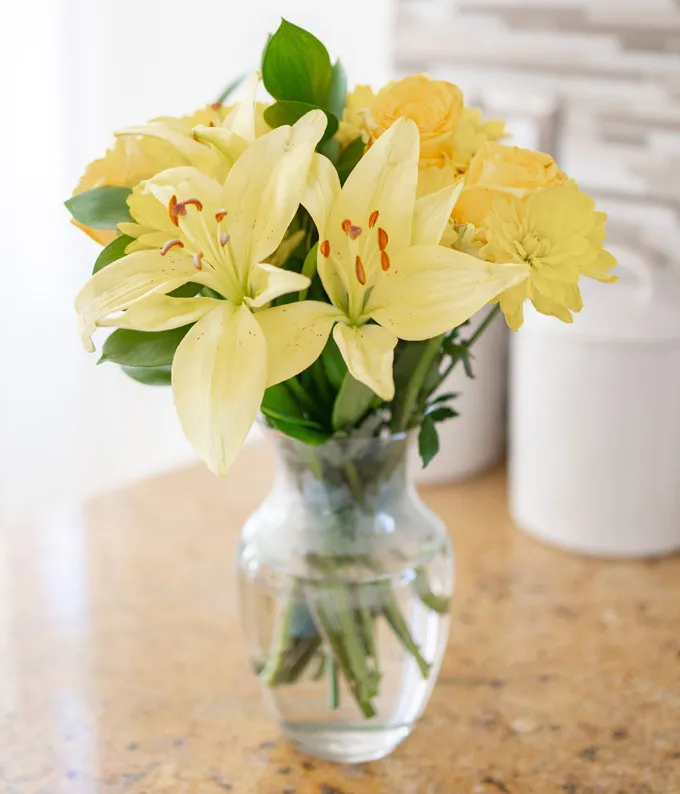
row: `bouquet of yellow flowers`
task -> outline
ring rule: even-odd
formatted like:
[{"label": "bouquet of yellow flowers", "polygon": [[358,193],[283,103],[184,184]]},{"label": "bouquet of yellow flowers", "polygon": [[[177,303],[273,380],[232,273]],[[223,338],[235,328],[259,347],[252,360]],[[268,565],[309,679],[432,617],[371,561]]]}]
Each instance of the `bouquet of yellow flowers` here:
[{"label": "bouquet of yellow flowers", "polygon": [[[313,447],[335,439],[416,432],[425,465],[438,450],[436,424],[455,416],[451,395],[439,394],[442,381],[458,363],[469,373],[471,347],[499,311],[514,330],[523,323],[522,305],[528,298],[539,311],[569,323],[582,306],[578,283],[582,275],[608,282],[615,259],[603,249],[606,217],[548,155],[503,145],[504,124],[483,119],[479,110],[465,106],[459,87],[421,74],[393,82],[376,92],[361,85],[348,94],[344,69],[312,34],[284,21],[265,47],[260,72],[244,80],[238,102],[227,102],[232,86],[215,102],[184,118],[164,117],[117,132],[115,146],[89,166],[67,206],[76,224],[104,246],[75,302],[83,345],[93,352],[92,333],[98,327],[117,328],[105,340],[101,360],[120,364],[128,375],[146,384],[171,384],[180,424],[198,455],[220,476],[228,471],[259,413],[273,429]],[[365,715],[370,716],[378,679],[368,678],[361,659],[348,653],[352,627],[345,626],[337,639],[336,656]],[[274,682],[293,676],[284,655],[300,649],[284,642],[264,673]],[[418,651],[401,616],[392,610],[391,625],[417,660]],[[488,305],[488,315],[474,333],[465,333],[468,318]],[[424,585],[420,592],[433,609],[446,609]],[[255,101],[261,80],[273,101]]]}]

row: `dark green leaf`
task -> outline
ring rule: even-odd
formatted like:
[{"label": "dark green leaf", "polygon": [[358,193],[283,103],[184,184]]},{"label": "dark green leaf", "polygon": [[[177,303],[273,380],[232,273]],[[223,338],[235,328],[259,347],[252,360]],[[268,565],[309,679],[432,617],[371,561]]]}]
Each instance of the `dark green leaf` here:
[{"label": "dark green leaf", "polygon": [[420,429],[418,438],[419,452],[422,462],[423,468],[426,468],[439,451],[439,439],[435,424],[430,417],[426,416],[423,420]]},{"label": "dark green leaf", "polygon": [[63,202],[74,219],[92,228],[101,229],[116,229],[119,222],[132,221],[126,201],[131,192],[130,188],[114,186],[101,186],[80,193]]},{"label": "dark green leaf", "polygon": [[441,393],[430,402],[430,406],[433,406],[456,399],[459,395],[459,393]]},{"label": "dark green leaf", "polygon": [[[292,125],[308,112],[317,108],[319,106],[299,101],[279,101],[267,107],[264,112],[264,119],[270,127],[275,128],[284,125]],[[338,120],[334,115],[324,111],[327,118],[327,126],[322,140],[325,140],[334,135],[338,128]]]},{"label": "dark green leaf", "polygon": [[336,166],[342,185],[359,161],[363,155],[365,150],[365,142],[359,137],[346,146],[338,158]]},{"label": "dark green leaf", "polygon": [[334,65],[332,70],[329,90],[324,107],[333,114],[336,118],[341,119],[345,108],[347,93],[347,77],[342,63],[338,60]]},{"label": "dark green leaf", "polygon": [[304,102],[320,107],[324,105],[331,85],[332,69],[329,54],[325,47],[317,38],[307,31],[283,19],[280,26],[268,42],[264,52],[262,64],[263,81],[266,89],[276,100],[290,100]]},{"label": "dark green leaf", "polygon": [[144,332],[125,329],[116,330],[106,340],[99,363],[109,361],[131,367],[155,367],[171,365],[176,349],[192,325],[187,325],[180,328],[159,332]]},{"label": "dark green leaf", "polygon": [[167,386],[171,384],[171,366],[149,367],[131,367],[123,366],[122,369],[125,374],[137,381],[145,385],[162,386]]},{"label": "dark green leaf", "polygon": [[133,242],[133,238],[125,235],[121,235],[117,237],[102,250],[96,260],[93,269],[93,274],[115,261],[121,258],[125,255],[125,249],[129,243]]},{"label": "dark green leaf", "polygon": [[471,355],[468,347],[465,345],[461,354],[461,358],[464,368],[466,374],[468,378],[474,379],[475,377],[472,367],[471,359]]},{"label": "dark green leaf", "polygon": [[428,411],[427,416],[429,418],[435,423],[439,423],[455,417],[460,414],[447,406],[440,406]]},{"label": "dark green leaf", "polygon": [[320,357],[324,369],[329,381],[335,389],[340,389],[346,377],[348,371],[347,366],[337,345],[331,335]]},{"label": "dark green leaf", "polygon": [[229,97],[240,85],[248,74],[248,72],[244,72],[227,85],[225,87],[220,93],[216,99],[216,103],[224,103]]},{"label": "dark green leaf", "polygon": [[293,419],[298,418],[303,418],[302,410],[299,404],[285,383],[280,383],[270,387],[265,391],[261,407],[263,412],[270,412]]},{"label": "dark green leaf", "polygon": [[304,425],[299,423],[290,422],[280,419],[270,420],[271,424],[277,429],[286,435],[313,446],[321,445],[327,442],[331,436],[327,433]]},{"label": "dark green leaf", "polygon": [[334,138],[327,138],[321,142],[321,143],[317,148],[318,151],[325,156],[335,164],[337,161],[340,154],[341,148],[339,141]]},{"label": "dark green leaf", "polygon": [[335,430],[349,429],[356,426],[359,421],[369,409],[375,397],[374,391],[354,378],[348,372],[343,381],[333,407],[332,418],[332,425]]},{"label": "dark green leaf", "polygon": [[171,297],[184,298],[196,296],[203,288],[203,285],[192,282],[188,282],[167,294]]},{"label": "dark green leaf", "polygon": [[[307,276],[312,281],[317,271],[317,259],[318,241],[309,251],[306,256],[301,271],[302,275]],[[299,300],[305,300],[308,293],[308,288],[299,292]]]}]

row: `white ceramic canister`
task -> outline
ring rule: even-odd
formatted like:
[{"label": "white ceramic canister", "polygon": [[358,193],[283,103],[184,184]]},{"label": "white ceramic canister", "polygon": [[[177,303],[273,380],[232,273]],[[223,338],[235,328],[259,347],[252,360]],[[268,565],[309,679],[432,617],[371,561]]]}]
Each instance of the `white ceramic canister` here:
[{"label": "white ceramic canister", "polygon": [[[452,482],[475,474],[497,463],[504,455],[506,434],[507,360],[508,330],[503,318],[499,316],[472,347],[474,379],[468,378],[460,364],[441,386],[440,393],[459,393],[452,406],[459,412],[459,416],[437,425],[441,449],[426,469],[422,470],[415,448],[413,464],[418,471],[416,478],[418,482],[429,483]],[[484,309],[473,318],[466,335],[472,334],[490,310]]]},{"label": "white ceramic canister", "polygon": [[615,557],[652,556],[680,550],[680,276],[671,268],[651,268],[629,251],[619,258],[619,284],[605,285],[587,279],[581,280],[585,307],[571,326],[539,314],[527,304],[525,325],[513,339],[511,348],[510,507],[514,521],[527,533],[559,547],[583,553]]}]

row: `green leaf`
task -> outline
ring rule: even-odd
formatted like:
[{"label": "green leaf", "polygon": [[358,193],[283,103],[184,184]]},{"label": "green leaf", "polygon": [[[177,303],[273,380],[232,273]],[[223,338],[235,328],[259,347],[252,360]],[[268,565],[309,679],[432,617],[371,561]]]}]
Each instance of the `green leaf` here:
[{"label": "green leaf", "polygon": [[286,435],[313,446],[318,446],[327,442],[332,437],[329,433],[302,424],[281,419],[270,420],[274,427]]},{"label": "green leaf", "polygon": [[171,366],[149,367],[131,367],[123,366],[122,369],[124,373],[134,380],[146,385],[159,386],[167,386],[171,385]]},{"label": "green leaf", "polygon": [[[306,256],[301,271],[302,275],[306,276],[312,281],[317,271],[317,259],[318,241],[309,251]],[[305,300],[309,290],[307,289],[300,291],[299,296],[300,301]]]},{"label": "green leaf", "polygon": [[244,72],[228,84],[225,87],[220,93],[214,102],[223,104],[229,97],[239,86],[247,76],[249,72]]},{"label": "green leaf", "polygon": [[[319,109],[318,105],[306,103],[301,101],[284,100],[286,101],[279,101],[267,107],[264,112],[264,119],[270,127],[275,128],[284,125],[292,125],[308,112],[315,109]],[[338,119],[332,114],[324,110],[327,120],[327,124],[325,132],[322,139],[324,141],[332,137],[338,129]]]},{"label": "green leaf", "polygon": [[420,429],[418,438],[419,452],[422,462],[423,468],[426,468],[439,451],[439,440],[438,435],[434,421],[427,415],[423,420]]},{"label": "green leaf", "polygon": [[429,402],[430,407],[446,402],[453,400],[459,397],[459,393],[442,393]]},{"label": "green leaf", "polygon": [[133,242],[134,238],[125,235],[121,235],[117,237],[102,250],[97,258],[93,267],[93,274],[115,261],[121,258],[125,255],[125,249],[129,243]]},{"label": "green leaf", "polygon": [[324,370],[329,381],[335,389],[340,389],[347,375],[348,370],[347,366],[337,345],[331,335],[320,357]]},{"label": "green leaf", "polygon": [[187,325],[180,328],[159,332],[146,332],[123,329],[116,330],[106,340],[99,363],[110,361],[130,367],[155,367],[171,365],[176,349],[192,325]]},{"label": "green leaf", "polygon": [[108,186],[101,186],[80,193],[63,202],[74,219],[92,228],[99,229],[116,229],[119,222],[132,221],[126,200],[132,191],[128,187]]},{"label": "green leaf", "polygon": [[203,289],[203,285],[192,282],[188,282],[167,294],[171,297],[183,298],[194,297]]},{"label": "green leaf", "polygon": [[447,406],[439,406],[427,412],[427,417],[436,423],[439,423],[455,417],[460,414]]},{"label": "green leaf", "polygon": [[345,70],[339,59],[334,65],[332,69],[330,84],[326,100],[324,107],[329,111],[338,119],[342,118],[345,107],[347,95],[347,78]]},{"label": "green leaf", "polygon": [[332,418],[332,425],[335,430],[348,429],[355,426],[369,409],[375,397],[374,392],[368,387],[354,378],[348,372],[343,381],[333,407]]},{"label": "green leaf", "polygon": [[365,144],[360,136],[350,143],[342,152],[337,161],[336,166],[340,179],[342,185],[347,178],[359,161],[363,155],[365,150]]},{"label": "green leaf", "polygon": [[324,107],[331,86],[332,74],[331,62],[327,49],[317,38],[307,31],[283,19],[280,26],[267,43],[263,56],[262,67],[263,81],[266,89],[276,100],[289,100],[309,103],[314,106]]}]

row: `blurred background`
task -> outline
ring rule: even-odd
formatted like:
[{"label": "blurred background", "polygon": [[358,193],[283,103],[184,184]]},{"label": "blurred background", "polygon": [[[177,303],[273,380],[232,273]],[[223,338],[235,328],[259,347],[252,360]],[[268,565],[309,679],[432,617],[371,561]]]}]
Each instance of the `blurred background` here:
[{"label": "blurred background", "polygon": [[[235,75],[256,67],[267,33],[275,29],[281,15],[315,33],[346,66],[351,84],[368,81],[376,88],[392,77],[420,70],[457,83],[490,116],[507,118],[516,143],[551,152],[611,216],[612,248],[622,261],[637,258],[662,271],[677,263],[680,233],[680,5],[674,0],[646,0],[646,4],[626,0],[343,0],[341,13],[329,13],[327,5],[306,0],[252,0],[242,5],[212,0],[37,0],[30,4],[15,4],[0,56],[2,170],[0,260],[4,269],[0,318],[0,522],[12,522],[54,503],[90,495],[193,459],[178,427],[169,390],[140,387],[112,366],[95,367],[95,359],[79,348],[72,302],[90,269],[98,247],[70,224],[63,204],[87,164],[112,143],[112,130],[160,115],[181,115],[211,100]],[[483,373],[468,399],[472,412],[489,390],[499,395],[489,415],[479,414],[479,427],[494,427],[487,457],[497,455],[505,379],[497,375],[505,360],[505,336],[501,333],[488,344],[490,365],[478,362]],[[471,434],[448,442],[451,447],[476,443]]]}]

